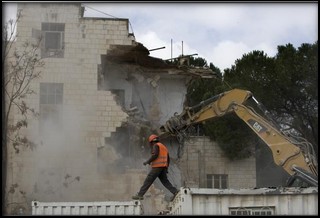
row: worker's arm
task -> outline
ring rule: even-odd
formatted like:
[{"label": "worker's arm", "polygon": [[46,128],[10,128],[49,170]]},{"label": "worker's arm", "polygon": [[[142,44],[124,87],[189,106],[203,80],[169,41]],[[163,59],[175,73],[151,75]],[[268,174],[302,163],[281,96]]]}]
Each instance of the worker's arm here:
[{"label": "worker's arm", "polygon": [[159,146],[155,144],[153,147],[152,154],[152,155],[148,160],[144,162],[144,165],[149,164],[158,157],[159,153]]}]

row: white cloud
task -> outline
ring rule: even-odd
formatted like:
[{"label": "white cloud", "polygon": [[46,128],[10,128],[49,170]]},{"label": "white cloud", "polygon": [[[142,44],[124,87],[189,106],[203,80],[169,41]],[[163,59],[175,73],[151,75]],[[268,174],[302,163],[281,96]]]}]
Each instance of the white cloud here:
[{"label": "white cloud", "polygon": [[213,48],[212,57],[214,65],[222,70],[226,68],[230,68],[236,59],[240,59],[244,53],[250,52],[250,48],[242,42],[223,41]]},{"label": "white cloud", "polygon": [[3,15],[2,13],[5,22],[7,22],[11,19],[16,19],[17,8],[17,4],[15,3],[2,3],[2,11]]}]

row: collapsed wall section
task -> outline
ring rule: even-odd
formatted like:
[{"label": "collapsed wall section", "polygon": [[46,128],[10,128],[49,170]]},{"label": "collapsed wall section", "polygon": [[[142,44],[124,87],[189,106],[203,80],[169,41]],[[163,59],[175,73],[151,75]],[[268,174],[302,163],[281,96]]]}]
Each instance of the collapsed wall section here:
[{"label": "collapsed wall section", "polygon": [[[53,4],[23,3],[18,5],[18,9],[22,14],[17,27],[18,36],[17,41],[17,48],[21,50],[24,42],[35,42],[41,37],[45,37],[38,54],[44,58],[45,64],[39,79],[32,81],[31,87],[36,94],[25,97],[26,104],[40,113],[39,118],[29,117],[27,129],[20,133],[36,143],[37,147],[33,150],[22,148],[18,154],[10,147],[9,155],[7,186],[7,197],[10,214],[30,214],[31,210],[30,205],[30,200],[51,201],[89,201],[111,199],[120,200],[128,199],[128,193],[133,193],[141,183],[144,172],[120,175],[116,178],[110,179],[110,177],[98,171],[98,150],[105,145],[105,138],[110,137],[113,132],[125,122],[128,116],[117,103],[111,91],[99,91],[97,87],[97,73],[101,55],[106,53],[110,43],[132,44],[132,38],[128,37],[128,19],[86,19],[81,17],[80,10],[80,4]],[[108,154],[116,160],[117,153],[110,147]],[[13,121],[18,121],[21,116],[16,108]],[[107,165],[114,160],[112,159],[105,163],[105,167],[112,167]],[[130,180],[138,182],[127,184]],[[54,38],[56,43],[52,44]]]}]

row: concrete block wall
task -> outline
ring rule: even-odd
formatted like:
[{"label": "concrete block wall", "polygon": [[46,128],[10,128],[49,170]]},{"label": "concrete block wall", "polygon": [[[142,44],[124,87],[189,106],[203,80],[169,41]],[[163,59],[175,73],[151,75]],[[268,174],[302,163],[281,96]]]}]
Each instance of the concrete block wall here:
[{"label": "concrete block wall", "polygon": [[[101,62],[101,55],[106,54],[110,44],[121,44],[130,45],[133,41],[128,36],[128,20],[124,19],[119,20],[109,19],[88,19],[80,17],[80,4],[76,3],[56,4],[23,3],[18,5],[18,10],[22,10],[22,16],[17,28],[18,35],[17,44],[18,49],[26,41],[34,42],[32,35],[32,29],[41,30],[41,22],[65,23],[65,46],[63,58],[45,58],[45,67],[41,69],[42,73],[40,79],[32,81],[31,87],[37,93],[25,99],[29,106],[39,112],[40,108],[40,83],[63,83],[63,129],[57,133],[53,131],[45,136],[40,136],[39,129],[39,118],[29,117],[28,128],[20,133],[37,143],[38,147],[34,150],[24,149],[17,155],[11,148],[9,157],[8,192],[13,184],[18,184],[14,193],[8,195],[9,203],[24,202],[18,206],[27,211],[31,201],[35,199],[45,201],[82,201],[115,199],[130,200],[132,193],[136,193],[137,185],[127,188],[128,181],[138,181],[139,186],[143,182],[145,173],[124,175],[109,175],[105,178],[97,172],[97,148],[104,145],[104,138],[109,136],[127,119],[127,115],[116,102],[113,94],[109,91],[97,91],[97,78],[98,66]],[[19,120],[20,114],[15,110],[14,120]],[[14,215],[15,208],[12,209]]]},{"label": "concrete block wall", "polygon": [[182,185],[189,187],[200,188],[206,187],[206,182],[207,174],[228,174],[228,188],[251,188],[256,187],[256,175],[255,158],[253,157],[241,160],[230,161],[223,153],[223,152],[216,143],[211,141],[208,137],[200,137],[192,137],[190,141],[185,144],[184,148],[184,152],[179,164],[182,176]]}]

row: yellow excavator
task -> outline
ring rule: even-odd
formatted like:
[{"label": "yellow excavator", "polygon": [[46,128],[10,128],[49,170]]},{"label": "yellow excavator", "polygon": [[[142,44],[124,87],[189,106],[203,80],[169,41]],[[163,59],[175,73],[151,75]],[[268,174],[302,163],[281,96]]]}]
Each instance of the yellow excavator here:
[{"label": "yellow excavator", "polygon": [[[276,123],[264,106],[256,100],[250,91],[238,89],[233,89],[210,98],[192,107],[184,107],[182,114],[175,113],[173,117],[169,119],[166,123],[157,130],[160,137],[164,138],[170,136],[176,137],[181,144],[188,135],[188,129],[197,124],[202,123],[210,119],[217,118],[229,113],[233,112],[249,126],[265,143],[271,150],[273,157],[275,163],[286,171],[290,176],[287,182],[287,186],[292,186],[296,180],[302,182],[308,186],[318,186],[318,179],[317,160],[314,153],[313,146],[305,139],[300,137],[296,137],[281,130],[280,126]],[[253,99],[256,104],[263,112],[263,116],[259,114],[251,107],[244,104],[249,99]]]}]

